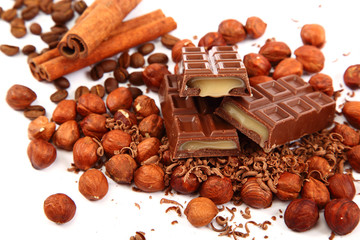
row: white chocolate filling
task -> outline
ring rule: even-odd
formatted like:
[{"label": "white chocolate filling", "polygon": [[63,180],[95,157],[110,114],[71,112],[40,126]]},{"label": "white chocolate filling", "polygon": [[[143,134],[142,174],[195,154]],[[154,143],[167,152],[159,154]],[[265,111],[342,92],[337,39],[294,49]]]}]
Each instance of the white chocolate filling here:
[{"label": "white chocolate filling", "polygon": [[211,149],[228,150],[237,149],[237,146],[235,142],[230,140],[225,140],[209,141],[205,141],[191,140],[193,141],[188,141],[184,143],[180,146],[179,150],[183,150],[194,151],[204,149]]},{"label": "white chocolate filling", "polygon": [[187,82],[187,86],[191,88],[199,88],[200,92],[199,96],[204,97],[208,96],[215,97],[220,97],[228,94],[231,90],[235,88],[244,87],[245,85],[244,81],[239,78],[231,77],[219,77],[215,78],[207,77],[197,77],[192,79]]},{"label": "white chocolate filling", "polygon": [[226,112],[233,118],[243,127],[258,134],[260,137],[260,141],[259,145],[264,148],[264,144],[266,140],[268,140],[269,135],[268,130],[265,125],[264,125],[257,120],[252,117],[248,115],[242,110],[233,104],[234,103],[227,102],[223,104],[223,108],[225,112]]}]

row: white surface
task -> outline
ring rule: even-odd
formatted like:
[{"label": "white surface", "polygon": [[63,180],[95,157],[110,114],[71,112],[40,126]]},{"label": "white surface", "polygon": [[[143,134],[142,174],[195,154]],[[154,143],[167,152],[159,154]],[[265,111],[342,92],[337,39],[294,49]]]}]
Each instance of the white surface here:
[{"label": "white surface", "polygon": [[[45,106],[49,119],[56,105],[48,99],[56,88],[51,84],[36,81],[30,73],[24,55],[20,54],[14,57],[7,57],[0,53],[0,79],[1,83],[0,98],[1,123],[0,128],[0,142],[2,170],[0,176],[0,239],[107,239],[127,239],[138,231],[146,232],[146,239],[218,239],[217,233],[207,227],[195,228],[190,225],[184,215],[179,218],[175,212],[164,213],[170,204],[159,204],[162,197],[176,200],[184,206],[192,197],[179,195],[167,196],[162,193],[150,194],[133,192],[129,186],[116,184],[109,178],[109,192],[102,201],[92,202],[85,199],[77,190],[77,182],[80,175],[66,171],[72,162],[72,153],[59,150],[55,163],[46,169],[39,171],[32,168],[28,159],[26,151],[29,141],[27,137],[27,127],[30,121],[23,116],[22,112],[13,111],[4,101],[6,92],[13,84],[23,84],[35,90],[39,98],[33,103]],[[143,0],[140,4],[128,17],[134,17],[161,8],[166,15],[173,17],[179,26],[172,34],[178,37],[192,39],[196,36],[195,44],[207,32],[216,31],[219,23],[224,19],[233,18],[245,24],[247,17],[257,16],[263,19],[268,25],[265,35],[256,41],[248,39],[238,45],[241,56],[251,52],[258,52],[259,45],[263,45],[266,39],[271,38],[286,42],[293,51],[301,45],[300,32],[301,26],[308,23],[317,23],[323,25],[326,31],[327,43],[322,50],[326,59],[325,67],[323,71],[334,79],[334,86],[337,91],[343,81],[342,76],[348,66],[359,63],[360,54],[358,26],[360,19],[360,1],[242,1],[238,0],[206,1],[187,0],[177,1]],[[259,222],[269,220],[273,223],[266,232],[250,225],[251,232],[249,238],[264,239],[265,235],[272,239],[328,239],[330,233],[321,211],[319,222],[315,228],[305,233],[297,233],[290,231],[279,217],[279,209],[285,210],[287,204],[274,200],[273,207],[263,210],[251,210],[252,220]],[[71,222],[59,226],[48,220],[43,213],[43,201],[50,195],[59,192],[67,194],[74,200],[77,206],[76,215]],[[13,44],[21,47],[27,44],[34,44],[39,50],[46,45],[36,36],[29,34],[24,39],[16,39],[10,33],[10,25],[0,19],[0,44]],[[73,98],[75,89],[81,85],[91,86],[103,82],[110,74],[96,82],[91,81],[86,74],[90,67],[67,76],[71,83],[69,98]],[[49,17],[42,14],[33,20],[42,25],[44,31],[48,31],[53,24]],[[244,210],[246,205],[237,208],[235,223],[244,223],[248,221],[241,217],[239,210]],[[355,239],[360,233],[359,225],[356,230],[341,239]],[[2,0],[0,6],[6,9],[14,5],[12,0]],[[171,52],[162,47],[156,40],[156,51]],[[360,196],[357,194],[354,201],[360,204]],[[179,224],[171,225],[172,220],[177,220]],[[356,182],[357,193],[360,189],[359,182]],[[277,216],[276,222],[271,220],[271,216]],[[355,97],[360,100],[358,90]],[[136,208],[135,203],[140,204],[140,209]],[[86,0],[89,5],[93,0]],[[341,98],[338,103],[343,103]]]}]

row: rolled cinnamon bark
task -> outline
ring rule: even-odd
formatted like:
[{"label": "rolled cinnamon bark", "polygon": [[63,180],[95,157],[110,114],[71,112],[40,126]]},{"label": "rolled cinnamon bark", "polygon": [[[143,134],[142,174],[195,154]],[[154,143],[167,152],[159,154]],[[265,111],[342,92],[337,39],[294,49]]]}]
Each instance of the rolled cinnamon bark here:
[{"label": "rolled cinnamon bark", "polygon": [[109,37],[112,33],[122,22],[129,12],[135,8],[141,0],[95,0],[95,2],[89,6],[89,10],[85,11],[84,14],[80,19],[64,36],[58,45],[59,54],[70,59],[85,58],[95,50],[103,41]]}]

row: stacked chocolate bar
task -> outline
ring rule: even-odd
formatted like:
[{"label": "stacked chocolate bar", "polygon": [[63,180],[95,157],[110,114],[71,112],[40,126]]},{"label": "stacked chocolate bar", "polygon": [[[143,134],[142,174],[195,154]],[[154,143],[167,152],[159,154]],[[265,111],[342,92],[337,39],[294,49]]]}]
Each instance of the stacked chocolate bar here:
[{"label": "stacked chocolate bar", "polygon": [[325,128],[333,122],[335,111],[335,101],[320,91],[314,91],[311,86],[299,77],[294,75],[250,87],[246,71],[235,46],[223,46],[221,47],[213,47],[208,53],[201,47],[191,47],[183,48],[183,58],[178,75],[166,75],[159,91],[160,102],[172,158],[207,157],[236,156],[240,154],[240,145],[238,135],[238,130],[258,144],[267,152],[278,146]]}]

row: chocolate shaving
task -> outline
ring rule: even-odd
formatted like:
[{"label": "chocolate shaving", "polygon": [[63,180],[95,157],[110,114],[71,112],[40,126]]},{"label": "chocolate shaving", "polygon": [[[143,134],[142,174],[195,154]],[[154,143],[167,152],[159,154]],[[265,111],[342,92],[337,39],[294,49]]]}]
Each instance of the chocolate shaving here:
[{"label": "chocolate shaving", "polygon": [[168,199],[163,198],[160,200],[160,204],[174,204],[180,206],[182,209],[183,207],[181,204],[176,201]]}]

